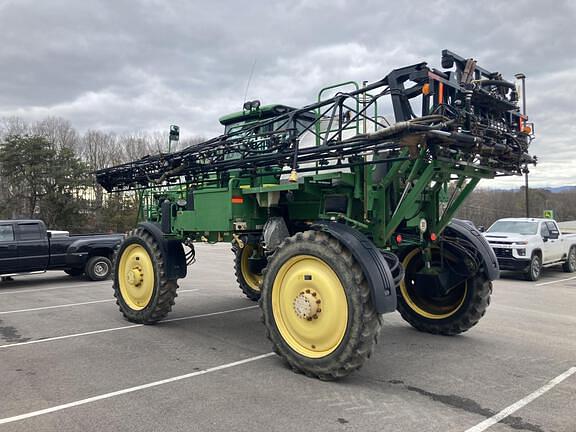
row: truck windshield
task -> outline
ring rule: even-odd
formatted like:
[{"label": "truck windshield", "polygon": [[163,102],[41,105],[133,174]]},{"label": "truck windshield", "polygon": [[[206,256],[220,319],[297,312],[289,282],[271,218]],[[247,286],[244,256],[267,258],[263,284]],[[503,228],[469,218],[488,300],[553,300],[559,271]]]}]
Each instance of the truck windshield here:
[{"label": "truck windshield", "polygon": [[524,235],[533,235],[537,233],[538,226],[537,222],[511,221],[496,221],[486,232],[491,232],[512,233]]}]

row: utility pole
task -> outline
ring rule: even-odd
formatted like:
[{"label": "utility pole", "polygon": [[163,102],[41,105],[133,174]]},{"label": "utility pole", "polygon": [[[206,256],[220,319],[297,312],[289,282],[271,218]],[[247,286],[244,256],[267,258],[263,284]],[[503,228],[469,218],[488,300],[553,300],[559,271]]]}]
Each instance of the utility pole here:
[{"label": "utility pole", "polygon": [[527,166],[523,168],[523,172],[525,176],[525,198],[526,214],[526,218],[530,218],[529,205],[529,187],[528,178],[529,170]]},{"label": "utility pole", "polygon": [[[527,120],[526,113],[526,100],[525,83],[526,75],[522,73],[515,74],[515,78],[521,82],[522,109],[522,113],[523,117],[522,122],[524,122]],[[529,185],[528,178],[529,170],[526,165],[523,170],[525,177],[525,196],[526,214],[526,218],[530,218],[529,205]]]}]

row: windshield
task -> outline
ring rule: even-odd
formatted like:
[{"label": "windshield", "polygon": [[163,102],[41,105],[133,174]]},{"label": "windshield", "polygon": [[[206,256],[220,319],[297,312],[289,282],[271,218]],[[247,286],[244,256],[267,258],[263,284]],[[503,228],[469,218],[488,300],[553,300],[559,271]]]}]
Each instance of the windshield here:
[{"label": "windshield", "polygon": [[507,233],[514,233],[524,235],[533,235],[537,233],[538,226],[538,222],[510,221],[497,221],[486,231],[492,233],[496,232]]}]

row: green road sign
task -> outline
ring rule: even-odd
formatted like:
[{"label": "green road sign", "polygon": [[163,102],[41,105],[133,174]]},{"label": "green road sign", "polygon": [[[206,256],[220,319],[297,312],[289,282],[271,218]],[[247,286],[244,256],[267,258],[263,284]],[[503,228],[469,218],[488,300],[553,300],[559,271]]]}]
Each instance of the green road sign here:
[{"label": "green road sign", "polygon": [[554,211],[552,210],[544,210],[544,218],[553,219],[554,219]]}]

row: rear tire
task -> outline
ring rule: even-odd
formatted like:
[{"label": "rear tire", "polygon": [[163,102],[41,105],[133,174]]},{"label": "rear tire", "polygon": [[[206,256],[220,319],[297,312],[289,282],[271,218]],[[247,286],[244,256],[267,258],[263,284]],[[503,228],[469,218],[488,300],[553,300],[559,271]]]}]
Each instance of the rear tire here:
[{"label": "rear tire", "polygon": [[398,300],[397,309],[402,318],[418,330],[424,332],[449,336],[460,334],[475,326],[484,315],[489,304],[492,291],[492,284],[483,273],[479,273],[463,282],[443,297],[435,297],[427,293],[415,284],[415,280],[412,275],[422,268],[421,249],[414,249],[405,256],[403,263],[405,276],[400,285],[397,296]]},{"label": "rear tire", "polygon": [[542,262],[541,258],[539,254],[535,253],[532,256],[528,270],[525,273],[525,279],[529,281],[537,281],[540,279],[542,270]]},{"label": "rear tire", "polygon": [[85,268],[85,272],[88,277],[93,281],[101,281],[105,280],[109,278],[112,272],[112,264],[110,260],[106,257],[100,256],[96,256],[90,258],[87,262]]},{"label": "rear tire", "polygon": [[576,271],[576,246],[572,246],[569,251],[566,262],[562,265],[564,272],[572,273]]},{"label": "rear tire", "polygon": [[125,239],[115,253],[114,268],[114,280],[113,287],[118,306],[124,317],[131,322],[146,324],[153,324],[164,318],[171,310],[177,296],[177,281],[166,279],[166,264],[160,246],[152,235],[139,227],[127,234]]},{"label": "rear tire", "polygon": [[267,330],[267,335],[274,347],[274,351],[286,361],[295,371],[324,380],[333,380],[347,375],[360,368],[371,355],[381,327],[381,317],[374,308],[369,287],[362,269],[349,250],[340,242],[326,233],[314,231],[306,231],[285,239],[270,258],[263,274],[262,294],[260,305]]}]

